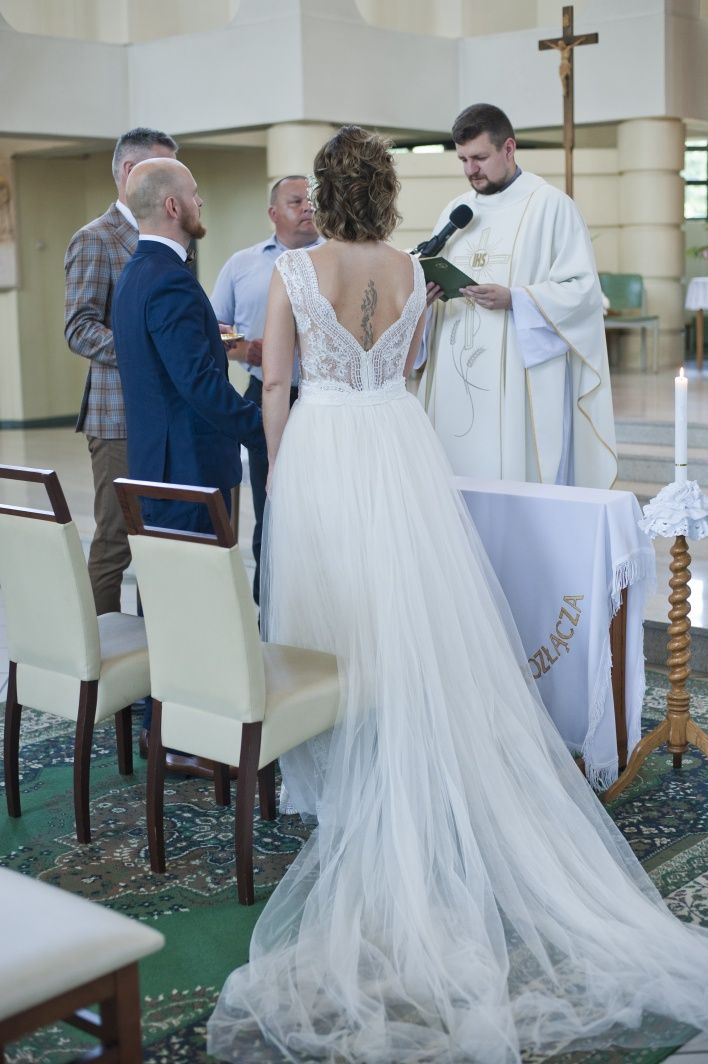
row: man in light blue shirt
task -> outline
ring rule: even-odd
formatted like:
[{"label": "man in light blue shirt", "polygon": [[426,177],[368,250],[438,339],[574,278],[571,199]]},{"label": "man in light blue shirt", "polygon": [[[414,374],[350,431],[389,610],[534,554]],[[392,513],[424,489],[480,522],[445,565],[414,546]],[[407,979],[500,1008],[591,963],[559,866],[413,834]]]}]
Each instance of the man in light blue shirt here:
[{"label": "man in light blue shirt", "polygon": [[[262,406],[262,342],[270,283],[275,261],[284,250],[312,247],[322,242],[313,224],[313,211],[308,199],[306,178],[301,175],[290,175],[278,181],[271,190],[268,215],[276,230],[270,238],[236,253],[226,262],[217,279],[211,300],[218,321],[244,335],[245,339],[229,346],[229,356],[242,362],[251,376],[244,397]],[[268,468],[266,455],[249,452],[249,471],[254,504],[255,522],[252,545],[256,568],[254,580],[254,599],[259,603],[260,558],[263,516]],[[291,406],[297,397],[299,366],[295,358],[291,394]]]}]

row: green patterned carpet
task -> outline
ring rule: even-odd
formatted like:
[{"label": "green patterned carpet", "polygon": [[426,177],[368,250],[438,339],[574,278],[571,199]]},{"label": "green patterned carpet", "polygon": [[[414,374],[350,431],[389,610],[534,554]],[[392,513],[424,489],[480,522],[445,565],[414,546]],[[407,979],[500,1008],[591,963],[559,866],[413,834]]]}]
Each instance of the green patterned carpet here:
[{"label": "green patterned carpet", "polygon": [[[134,778],[118,776],[112,723],[97,729],[91,780],[93,844],[83,848],[75,841],[71,792],[72,726],[46,715],[25,711],[21,733],[22,819],[10,820],[4,813],[4,794],[0,799],[0,865],[70,890],[150,923],[166,935],[166,947],[141,964],[143,1034],[146,1064],[200,1064],[209,1060],[204,1050],[206,1021],[227,973],[246,960],[251,931],[267,897],[309,833],[296,817],[282,817],[273,823],[255,822],[255,880],[258,903],[249,909],[237,905],[233,875],[233,810],[215,807],[210,787],[202,781],[169,778],[165,801],[167,875],[158,877],[148,869],[144,802],[146,763],[136,757]],[[708,776],[703,756],[690,750],[679,773],[672,770],[670,756],[661,750],[648,761],[640,777],[611,809],[612,815],[678,918],[708,926]],[[62,1064],[87,1045],[82,1036],[63,1024],[7,1048],[7,1064]],[[667,1051],[627,1051],[567,1054],[554,1060],[559,1064],[653,1064],[671,1053]],[[649,672],[644,721],[649,727],[663,716],[667,681],[660,673]],[[708,731],[708,681],[692,681],[692,714]],[[244,1064],[282,1060],[269,1046],[249,1043],[243,1053]]]}]

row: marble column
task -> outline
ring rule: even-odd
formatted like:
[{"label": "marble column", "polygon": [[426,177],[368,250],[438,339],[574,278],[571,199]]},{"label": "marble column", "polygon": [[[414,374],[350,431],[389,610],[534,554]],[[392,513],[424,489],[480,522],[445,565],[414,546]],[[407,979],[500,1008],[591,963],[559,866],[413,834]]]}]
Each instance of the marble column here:
[{"label": "marble column", "polygon": [[23,417],[22,368],[20,354],[20,335],[18,301],[17,239],[17,222],[15,208],[15,187],[13,162],[9,157],[0,155],[0,335],[2,339],[2,365],[0,369],[0,427],[21,422]]},{"label": "marble column", "polygon": [[[660,315],[659,366],[678,366],[683,358],[683,294],[681,279],[684,269],[683,206],[684,185],[679,173],[683,166],[684,148],[684,127],[681,120],[673,118],[627,120],[618,126],[618,155],[620,206],[619,272],[641,274],[644,280],[647,313]],[[639,365],[639,339],[632,334],[625,338],[624,365]]]},{"label": "marble column", "polygon": [[267,175],[269,187],[277,180],[289,174],[299,174],[308,175],[312,173],[314,156],[322,145],[331,137],[337,127],[322,123],[283,123],[269,127],[267,131]]}]

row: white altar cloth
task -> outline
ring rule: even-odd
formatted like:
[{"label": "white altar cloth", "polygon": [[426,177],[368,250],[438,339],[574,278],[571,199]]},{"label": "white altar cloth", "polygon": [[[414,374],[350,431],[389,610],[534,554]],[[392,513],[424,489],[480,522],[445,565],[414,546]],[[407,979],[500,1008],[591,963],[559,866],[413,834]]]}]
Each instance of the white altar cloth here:
[{"label": "white altar cloth", "polygon": [[639,740],[644,689],[643,617],[646,594],[654,584],[655,554],[649,539],[636,525],[642,514],[635,497],[628,492],[499,481],[483,481],[457,477],[454,485],[461,491],[510,606],[542,698],[569,749],[584,756],[587,778],[595,788],[606,788],[618,777],[618,758],[611,677],[610,622],[620,604],[621,591],[628,587],[625,674],[628,755]]},{"label": "white altar cloth", "polygon": [[708,310],[708,277],[695,277],[690,280],[688,285],[685,302],[685,308],[691,311]]}]

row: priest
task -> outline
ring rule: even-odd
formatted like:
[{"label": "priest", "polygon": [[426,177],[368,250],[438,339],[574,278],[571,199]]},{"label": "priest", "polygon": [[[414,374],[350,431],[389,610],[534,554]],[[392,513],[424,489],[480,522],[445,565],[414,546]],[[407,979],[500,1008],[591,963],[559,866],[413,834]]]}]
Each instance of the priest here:
[{"label": "priest", "polygon": [[456,473],[486,479],[503,479],[609,488],[617,476],[617,463],[609,371],[599,282],[587,229],[572,199],[537,176],[520,170],[515,161],[516,141],[509,119],[498,107],[479,103],[460,113],[451,132],[471,190],[449,203],[434,230],[438,232],[448,220],[451,210],[465,202],[473,211],[472,221],[449,239],[442,254],[476,283],[461,287],[461,297],[441,302],[439,288],[428,285],[431,312],[426,341],[427,363],[419,393]]}]

